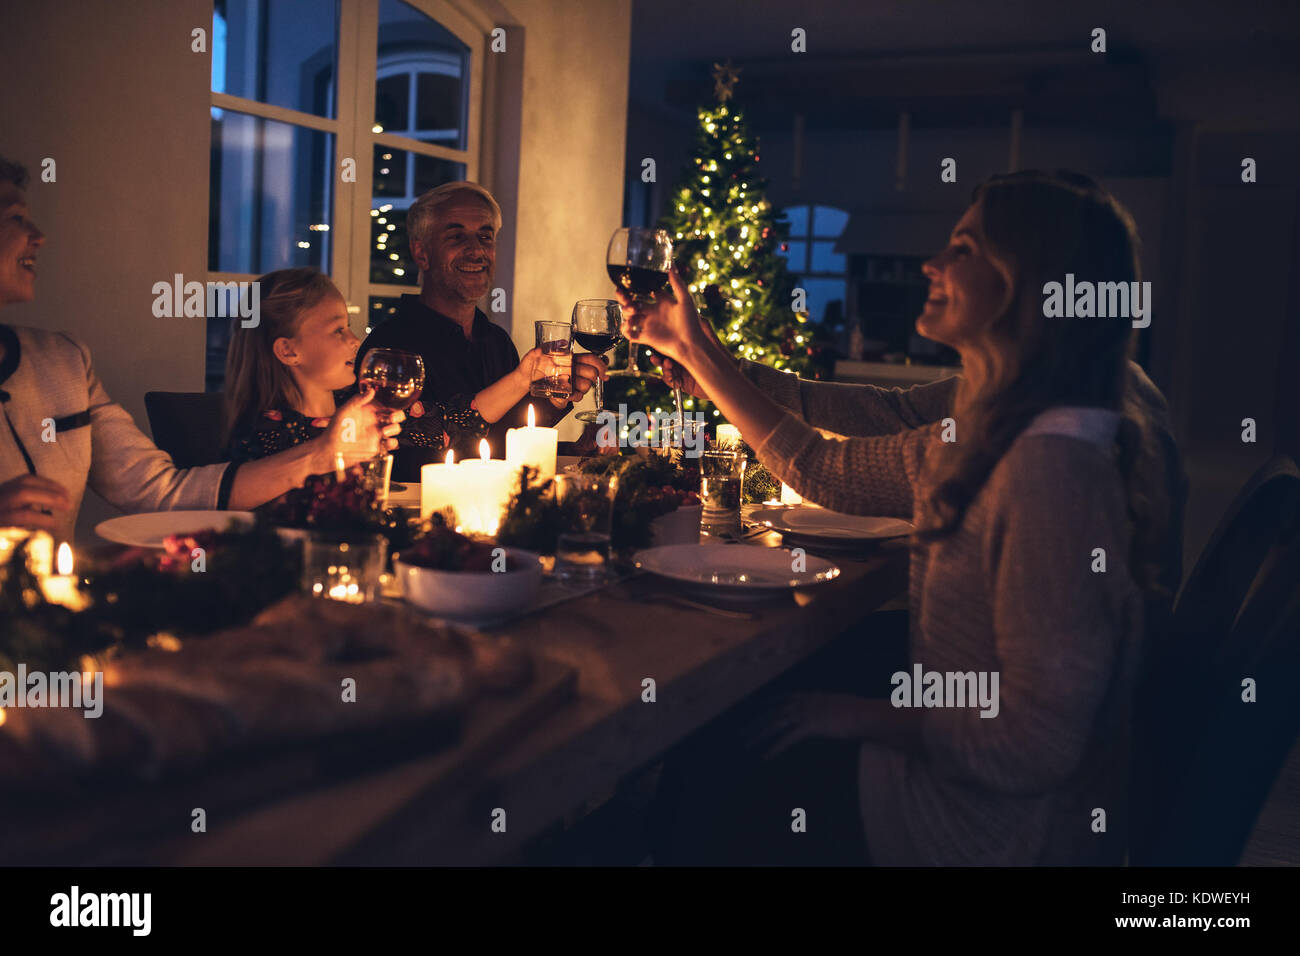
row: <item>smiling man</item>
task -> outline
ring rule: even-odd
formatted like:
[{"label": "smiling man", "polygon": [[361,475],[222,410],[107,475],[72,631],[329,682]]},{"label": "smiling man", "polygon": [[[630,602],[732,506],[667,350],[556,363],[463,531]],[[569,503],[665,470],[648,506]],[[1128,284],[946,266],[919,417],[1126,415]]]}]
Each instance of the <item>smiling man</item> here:
[{"label": "smiling man", "polygon": [[[421,398],[426,407],[461,394],[473,394],[514,371],[521,358],[507,330],[493,323],[477,305],[490,292],[495,269],[496,239],[502,225],[501,209],[489,191],[476,183],[458,181],[445,184],[422,195],[407,212],[407,228],[412,255],[421,271],[421,293],[402,295],[396,314],[366,337],[358,354],[358,369],[371,348],[394,348],[421,354],[425,367],[425,383]],[[534,404],[539,425],[551,425],[571,411],[572,401],[525,398],[489,428],[488,437],[495,457],[503,457],[505,429],[525,424],[527,405]],[[402,443],[394,459],[394,478],[406,481],[419,481],[419,466],[431,459],[423,449]],[[573,356],[574,398],[586,392],[604,368],[594,356]],[[478,438],[453,446],[458,458],[477,455]],[[418,420],[410,421],[408,430],[418,429]]]}]

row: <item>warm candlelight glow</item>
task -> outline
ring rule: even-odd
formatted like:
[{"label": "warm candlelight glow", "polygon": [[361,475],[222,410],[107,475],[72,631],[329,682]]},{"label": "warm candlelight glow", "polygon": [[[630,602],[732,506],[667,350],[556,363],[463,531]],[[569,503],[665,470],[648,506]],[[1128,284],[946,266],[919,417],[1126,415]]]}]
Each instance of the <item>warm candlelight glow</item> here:
[{"label": "warm candlelight glow", "polygon": [[490,460],[491,456],[490,445],[486,439],[482,439],[479,446],[480,456],[481,460],[486,461]]},{"label": "warm candlelight glow", "polygon": [[556,470],[558,443],[558,429],[536,426],[536,416],[534,406],[529,404],[527,416],[528,426],[507,429],[505,459],[511,466],[516,482],[520,469],[525,465],[537,469],[536,483],[544,483],[554,477]]},{"label": "warm candlelight glow", "polygon": [[454,451],[449,449],[446,455],[445,460],[445,464],[450,465],[454,464]]},{"label": "warm candlelight glow", "polygon": [[64,606],[75,611],[83,610],[88,602],[79,589],[77,579],[72,573],[74,564],[72,550],[68,543],[64,542],[57,548],[56,569],[58,573],[41,577],[40,586],[47,602]]}]

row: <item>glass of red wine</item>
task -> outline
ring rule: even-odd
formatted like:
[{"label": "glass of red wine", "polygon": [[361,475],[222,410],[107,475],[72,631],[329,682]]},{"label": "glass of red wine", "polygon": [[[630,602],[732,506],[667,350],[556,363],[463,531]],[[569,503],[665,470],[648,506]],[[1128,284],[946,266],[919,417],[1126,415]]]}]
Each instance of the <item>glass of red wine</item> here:
[{"label": "glass of red wine", "polygon": [[[619,342],[622,317],[620,304],[616,300],[602,299],[586,299],[577,301],[572,311],[573,339],[591,353],[603,356]],[[598,377],[594,384],[595,411],[585,410],[575,414],[577,419],[586,422],[597,422],[604,407],[603,384]]]},{"label": "glass of red wine", "polygon": [[[672,262],[673,245],[666,230],[641,227],[624,227],[615,231],[607,249],[607,273],[615,285],[635,298],[650,300],[668,284],[668,272]],[[629,343],[628,369],[614,371],[609,374],[639,377],[643,375],[638,366],[636,343]]]},{"label": "glass of red wine", "polygon": [[[424,380],[424,362],[419,354],[394,349],[374,348],[367,352],[363,361],[358,380],[359,387],[374,391],[373,404],[379,407],[383,423],[389,422],[393,413],[406,410],[420,398]],[[380,458],[385,454],[381,447]]]}]

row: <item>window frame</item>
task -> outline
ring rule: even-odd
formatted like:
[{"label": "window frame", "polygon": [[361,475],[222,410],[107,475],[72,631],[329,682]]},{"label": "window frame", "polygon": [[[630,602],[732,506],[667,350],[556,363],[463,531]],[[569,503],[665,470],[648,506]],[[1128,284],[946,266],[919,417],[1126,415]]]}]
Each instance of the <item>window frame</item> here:
[{"label": "window frame", "polygon": [[[844,268],[842,272],[812,271],[813,246],[815,242],[835,241],[843,234],[843,226],[838,234],[834,236],[816,232],[817,217],[815,212],[819,207],[828,209],[845,215],[847,224],[847,218],[850,214],[849,210],[826,203],[818,202],[795,203],[782,209],[782,215],[793,209],[806,208],[808,212],[808,230],[806,235],[800,236],[789,235],[784,241],[788,243],[799,242],[805,244],[803,269],[794,268],[792,257],[786,254],[787,267],[800,283],[805,280],[832,279],[839,279],[843,286],[843,294],[841,300],[847,313],[850,279],[848,256],[844,254]],[[824,321],[825,315],[817,317],[817,321]]]},{"label": "window frame", "polygon": [[[485,62],[493,22],[481,11],[451,0],[400,0],[458,38],[468,49],[465,149],[459,150],[397,134],[373,132],[378,62],[378,35],[380,0],[338,0],[337,60],[335,64],[334,119],[210,90],[210,107],[325,132],[334,136],[334,165],[329,193],[330,276],[346,300],[353,332],[364,337],[370,297],[390,297],[413,292],[414,286],[370,282],[370,211],[377,199],[373,194],[373,152],[376,145],[464,164],[467,181],[481,181],[490,98],[485,93]],[[207,271],[208,281],[253,281],[257,275]],[[356,160],[356,183],[343,183],[340,177],[341,163],[346,157]]]}]

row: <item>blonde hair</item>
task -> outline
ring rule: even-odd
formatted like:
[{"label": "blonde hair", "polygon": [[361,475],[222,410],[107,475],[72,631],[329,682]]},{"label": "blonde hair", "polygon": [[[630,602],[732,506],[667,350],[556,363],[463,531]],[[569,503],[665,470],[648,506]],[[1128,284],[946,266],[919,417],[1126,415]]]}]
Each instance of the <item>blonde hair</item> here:
[{"label": "blonde hair", "polygon": [[260,308],[260,323],[253,328],[243,328],[239,318],[232,319],[230,343],[227,354],[222,443],[227,444],[234,433],[251,428],[262,413],[271,409],[291,408],[302,399],[300,391],[289,370],[274,354],[274,342],[280,338],[292,338],[298,331],[303,313],[331,295],[343,297],[330,278],[312,268],[292,268],[269,273],[257,279]]},{"label": "blonde hair", "polygon": [[502,224],[502,214],[499,205],[491,193],[480,184],[466,181],[456,181],[443,184],[422,194],[407,211],[406,224],[408,243],[426,242],[437,220],[439,211],[444,207],[468,194],[482,201],[492,211],[494,231],[500,231]]}]

